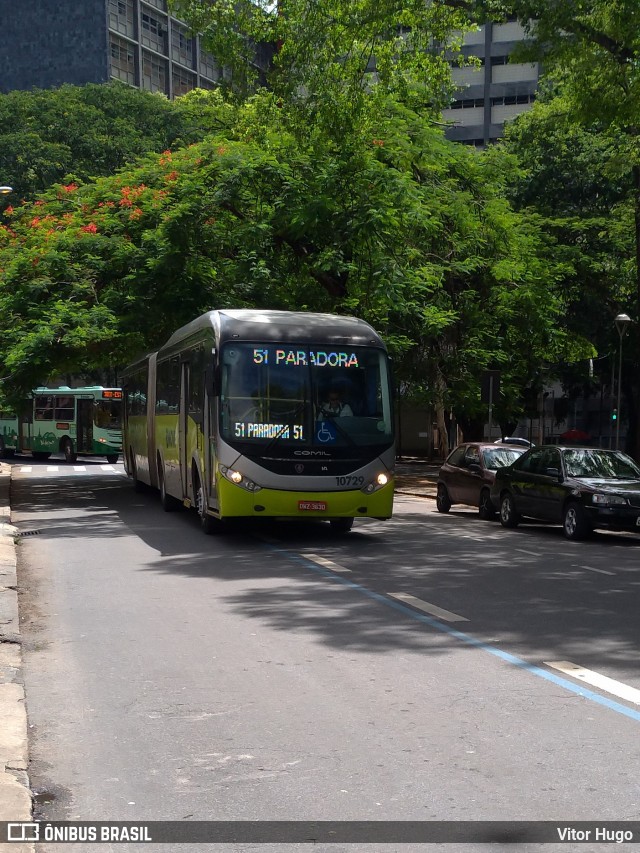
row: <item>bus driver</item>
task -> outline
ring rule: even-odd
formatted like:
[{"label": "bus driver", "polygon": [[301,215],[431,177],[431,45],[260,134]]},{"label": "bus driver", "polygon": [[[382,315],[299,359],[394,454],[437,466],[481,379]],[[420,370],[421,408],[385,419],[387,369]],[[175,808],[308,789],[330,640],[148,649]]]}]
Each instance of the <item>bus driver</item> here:
[{"label": "bus driver", "polygon": [[333,389],[330,389],[327,397],[327,401],[321,405],[320,412],[322,419],[350,416],[353,416],[353,411],[349,404],[342,401],[339,392]]}]

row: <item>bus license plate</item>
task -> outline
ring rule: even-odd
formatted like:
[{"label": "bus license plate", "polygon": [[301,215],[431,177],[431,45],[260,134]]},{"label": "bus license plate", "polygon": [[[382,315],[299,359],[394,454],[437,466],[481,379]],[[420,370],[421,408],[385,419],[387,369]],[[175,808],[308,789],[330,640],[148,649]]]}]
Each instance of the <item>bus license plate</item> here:
[{"label": "bus license plate", "polygon": [[636,520],[636,526],[640,526],[640,516],[638,516]]},{"label": "bus license plate", "polygon": [[298,507],[299,511],[327,511],[327,503],[323,501],[298,501]]}]

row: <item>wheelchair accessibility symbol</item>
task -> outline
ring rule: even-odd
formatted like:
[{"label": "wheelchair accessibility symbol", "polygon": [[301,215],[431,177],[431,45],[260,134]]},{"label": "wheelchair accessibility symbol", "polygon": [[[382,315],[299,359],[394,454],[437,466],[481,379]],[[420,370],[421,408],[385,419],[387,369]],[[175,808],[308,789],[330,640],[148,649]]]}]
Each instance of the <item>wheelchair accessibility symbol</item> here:
[{"label": "wheelchair accessibility symbol", "polygon": [[323,421],[318,424],[316,430],[316,440],[321,443],[330,443],[336,441],[337,435],[337,431],[334,425],[329,422]]}]

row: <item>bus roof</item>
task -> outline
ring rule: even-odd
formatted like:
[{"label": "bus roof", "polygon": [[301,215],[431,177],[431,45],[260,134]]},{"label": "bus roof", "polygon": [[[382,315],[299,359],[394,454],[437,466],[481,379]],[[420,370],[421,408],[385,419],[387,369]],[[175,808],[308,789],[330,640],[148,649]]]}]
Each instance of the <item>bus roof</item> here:
[{"label": "bus roof", "polygon": [[384,348],[382,339],[369,324],[359,318],[319,313],[248,309],[225,309],[211,311],[197,318],[176,331],[161,350],[173,349],[179,343],[208,329],[215,331],[215,336],[221,345],[229,340],[266,341],[309,343],[319,341],[329,344],[373,345]]}]

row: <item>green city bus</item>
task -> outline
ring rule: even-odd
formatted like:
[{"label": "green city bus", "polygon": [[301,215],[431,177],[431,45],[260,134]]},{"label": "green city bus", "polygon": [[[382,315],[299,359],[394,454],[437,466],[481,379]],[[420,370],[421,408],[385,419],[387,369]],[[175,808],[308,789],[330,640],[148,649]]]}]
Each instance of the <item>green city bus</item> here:
[{"label": "green city bus", "polygon": [[34,459],[48,459],[52,453],[62,453],[69,464],[75,462],[78,456],[104,456],[110,464],[117,462],[122,446],[122,419],[123,393],[120,388],[108,388],[100,386],[73,388],[63,386],[58,388],[37,387],[19,409],[19,413],[0,412],[0,457],[7,457],[19,453],[30,452]]},{"label": "green city bus", "polygon": [[[323,314],[241,309],[210,311],[178,330],[160,350],[142,357],[122,372],[125,399],[123,453],[125,468],[139,490],[147,486],[158,488],[165,511],[181,505],[195,507],[205,533],[217,532],[226,519],[267,517],[328,520],[336,531],[347,532],[356,517],[388,518],[392,515],[395,455],[391,380],[385,345],[370,325],[356,318]],[[323,401],[333,397],[335,413]]]}]

